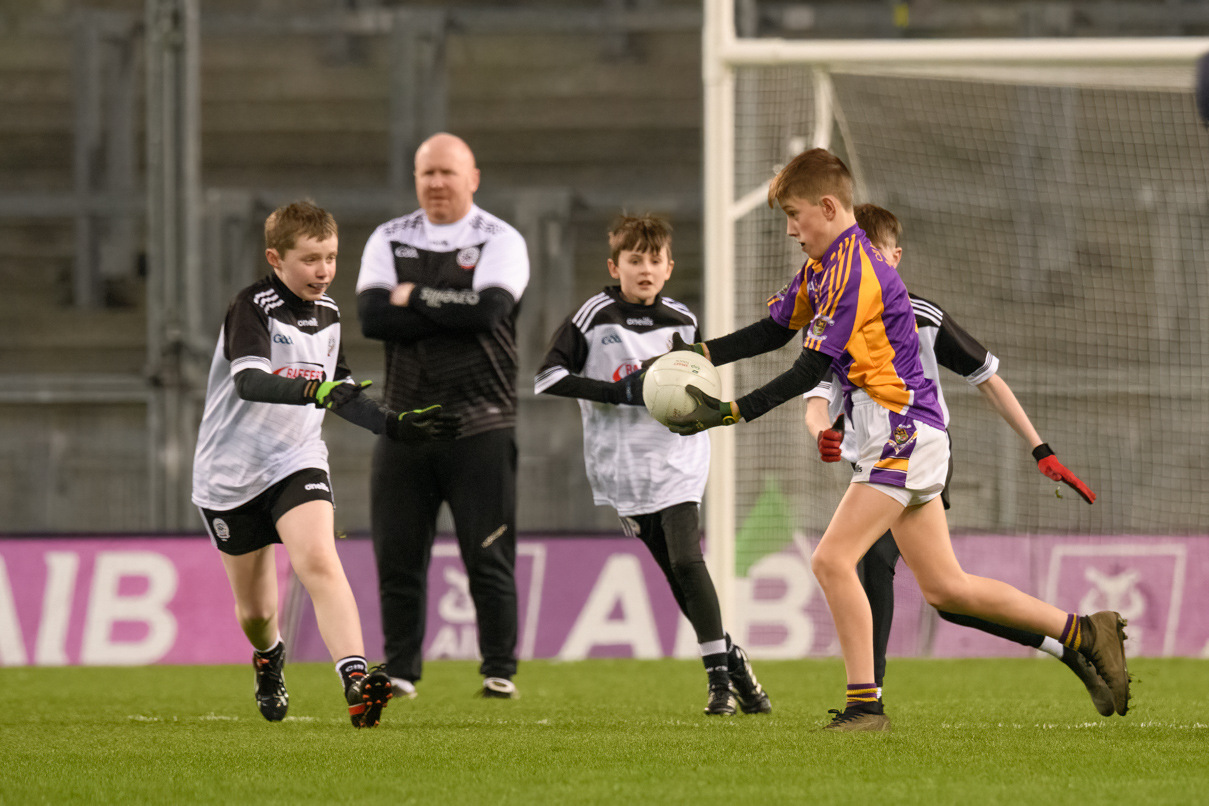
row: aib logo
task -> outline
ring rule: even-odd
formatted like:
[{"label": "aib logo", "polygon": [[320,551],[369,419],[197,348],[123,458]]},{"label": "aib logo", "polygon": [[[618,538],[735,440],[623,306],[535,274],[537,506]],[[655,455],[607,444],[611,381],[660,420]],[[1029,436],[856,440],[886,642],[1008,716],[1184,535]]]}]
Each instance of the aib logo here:
[{"label": "aib logo", "polygon": [[612,380],[617,381],[633,373],[641,370],[641,362],[635,359],[627,359],[613,372]]},{"label": "aib logo", "polygon": [[280,334],[274,334],[271,340],[275,343],[286,345],[292,345],[292,339],[286,335]]}]

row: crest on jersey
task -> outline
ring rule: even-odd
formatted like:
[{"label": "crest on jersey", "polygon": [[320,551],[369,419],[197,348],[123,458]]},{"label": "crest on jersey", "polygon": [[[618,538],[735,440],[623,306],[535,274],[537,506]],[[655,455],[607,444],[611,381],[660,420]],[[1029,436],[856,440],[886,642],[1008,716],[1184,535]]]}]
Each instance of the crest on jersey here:
[{"label": "crest on jersey", "polygon": [[887,443],[896,455],[900,455],[905,449],[915,441],[918,433],[913,430],[901,425],[895,427]]},{"label": "crest on jersey", "polygon": [[212,523],[215,536],[220,540],[226,541],[230,536],[230,530],[225,521],[220,518],[215,518]]},{"label": "crest on jersey", "polygon": [[895,428],[893,435],[893,440],[898,445],[903,445],[910,439],[910,435],[905,427],[899,426]]},{"label": "crest on jersey", "polygon": [[330,356],[334,350],[336,345],[336,341],[334,335],[329,335],[327,355]]},{"label": "crest on jersey", "polygon": [[810,326],[810,332],[813,337],[820,339],[825,338],[823,334],[828,326],[834,321],[831,318],[823,315],[818,315],[813,321]]},{"label": "crest on jersey", "polygon": [[470,270],[475,268],[480,257],[481,251],[477,246],[472,246],[461,249],[456,256],[456,262],[463,270]]},{"label": "crest on jersey", "polygon": [[394,255],[399,258],[417,258],[418,256],[417,250],[414,247],[406,245],[396,246],[394,251]]}]

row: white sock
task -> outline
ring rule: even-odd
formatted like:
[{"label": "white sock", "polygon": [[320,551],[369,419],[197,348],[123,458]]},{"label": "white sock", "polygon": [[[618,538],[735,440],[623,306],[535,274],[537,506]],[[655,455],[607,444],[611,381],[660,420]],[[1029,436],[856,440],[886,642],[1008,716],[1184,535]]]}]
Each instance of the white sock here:
[{"label": "white sock", "polygon": [[711,641],[699,644],[700,655],[703,657],[714,654],[724,654],[728,651],[725,639],[719,639],[715,641]]},{"label": "white sock", "polygon": [[1045,635],[1041,644],[1038,648],[1042,651],[1047,653],[1061,660],[1064,653],[1064,646],[1056,639]]}]

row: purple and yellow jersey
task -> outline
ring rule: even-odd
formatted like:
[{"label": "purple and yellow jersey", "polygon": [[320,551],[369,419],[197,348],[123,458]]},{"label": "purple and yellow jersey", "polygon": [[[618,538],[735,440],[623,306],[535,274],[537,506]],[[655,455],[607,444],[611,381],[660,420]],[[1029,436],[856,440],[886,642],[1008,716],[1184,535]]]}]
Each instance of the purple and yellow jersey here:
[{"label": "purple and yellow jersey", "polygon": [[842,381],[847,405],[853,389],[862,388],[874,401],[893,412],[916,419],[943,430],[945,426],[934,382],[927,378],[920,363],[915,314],[908,293],[896,270],[888,264],[855,223],[837,238],[819,261],[810,260],[798,271],[791,283],[768,300],[770,315],[779,325],[804,332],[804,347],[822,352],[833,358],[833,368]]}]

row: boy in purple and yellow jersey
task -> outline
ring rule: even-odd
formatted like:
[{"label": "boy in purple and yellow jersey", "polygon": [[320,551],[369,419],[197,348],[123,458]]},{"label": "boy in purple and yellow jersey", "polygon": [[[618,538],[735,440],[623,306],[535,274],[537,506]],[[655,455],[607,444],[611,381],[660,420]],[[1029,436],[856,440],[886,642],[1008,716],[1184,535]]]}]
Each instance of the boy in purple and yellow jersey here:
[{"label": "boy in purple and yellow jersey", "polygon": [[787,232],[810,258],[789,284],[769,301],[770,317],[721,338],[675,349],[695,349],[719,365],[781,347],[799,330],[806,330],[804,347],[791,369],[735,402],[721,402],[689,386],[699,405],[692,413],[671,422],[670,428],[684,434],[755,418],[814,387],[831,368],[843,384],[845,413],[855,432],[858,457],[853,479],[812,557],[812,570],[826,597],[840,641],[849,686],[846,707],[825,727],[834,731],[887,730],[890,723],[875,695],[871,609],[856,572],[856,563],[882,534],[892,528],[900,549],[930,606],[1049,636],[1084,654],[1111,689],[1117,714],[1128,710],[1129,680],[1124,651],[1124,619],[1110,610],[1083,617],[1062,611],[996,580],[966,574],[953,553],[941,499],[950,452],[934,383],[922,371],[913,309],[903,282],[857,225],[852,206],[852,177],[842,161],[823,149],[812,149],[793,159],[769,185],[769,205],[779,204],[787,217]]}]

